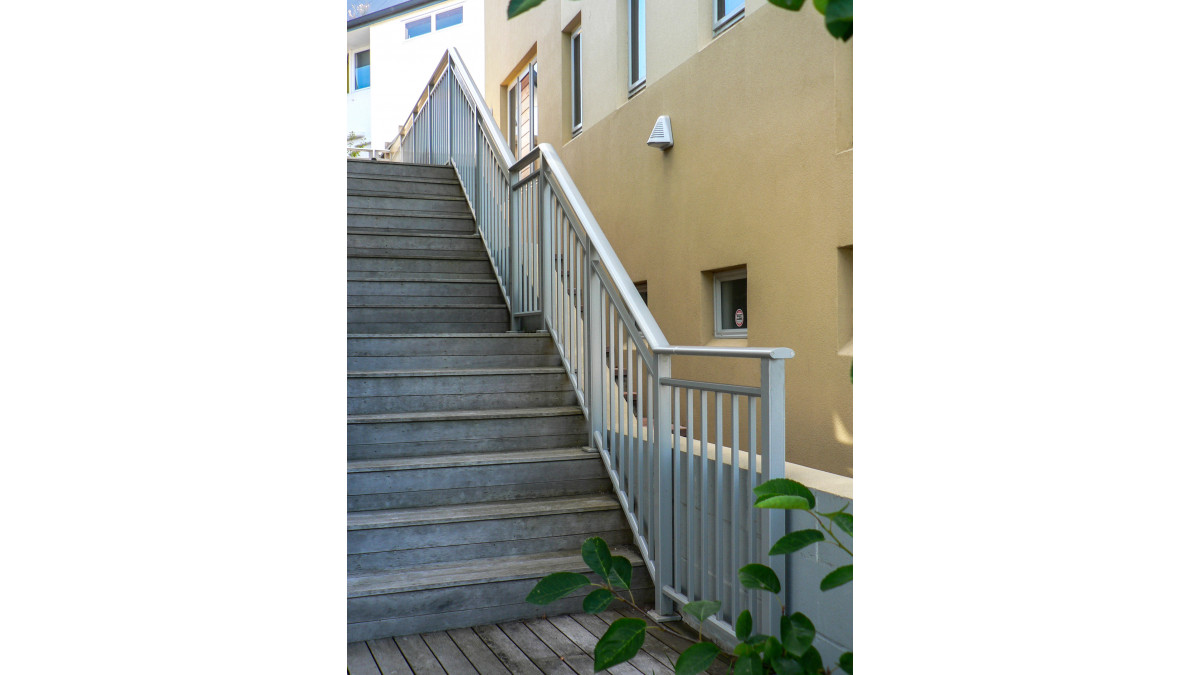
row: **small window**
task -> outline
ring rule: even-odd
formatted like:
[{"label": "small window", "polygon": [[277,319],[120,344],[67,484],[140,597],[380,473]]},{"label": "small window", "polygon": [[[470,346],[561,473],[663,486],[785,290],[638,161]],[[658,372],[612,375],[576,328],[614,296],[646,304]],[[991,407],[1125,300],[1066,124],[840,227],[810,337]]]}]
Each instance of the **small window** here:
[{"label": "small window", "polygon": [[432,17],[426,16],[419,19],[406,23],[405,30],[405,38],[409,39],[430,33],[431,27]]},{"label": "small window", "polygon": [[737,20],[744,14],[745,0],[714,0],[714,31],[719,32]]},{"label": "small window", "polygon": [[370,86],[370,50],[365,50],[355,53],[355,89],[362,89]]},{"label": "small window", "polygon": [[581,34],[578,29],[571,37],[571,91],[572,101],[571,105],[572,115],[572,133],[578,133],[582,128],[581,83]]},{"label": "small window", "polygon": [[436,29],[441,30],[452,26],[461,24],[463,21],[463,9],[461,6],[441,13],[436,15]]},{"label": "small window", "polygon": [[510,146],[516,158],[521,158],[537,146],[538,124],[537,119],[538,109],[536,87],[537,89],[537,63],[533,61],[520,69],[516,79],[508,87],[509,136]]},{"label": "small window", "polygon": [[747,284],[747,276],[745,268],[713,274],[714,286],[714,333],[716,337],[746,337],[748,325]]},{"label": "small window", "polygon": [[629,22],[630,28],[629,35],[630,39],[629,48],[630,52],[629,83],[630,92],[633,93],[645,84],[646,72],[645,58],[646,54],[645,5],[645,0],[629,0]]}]

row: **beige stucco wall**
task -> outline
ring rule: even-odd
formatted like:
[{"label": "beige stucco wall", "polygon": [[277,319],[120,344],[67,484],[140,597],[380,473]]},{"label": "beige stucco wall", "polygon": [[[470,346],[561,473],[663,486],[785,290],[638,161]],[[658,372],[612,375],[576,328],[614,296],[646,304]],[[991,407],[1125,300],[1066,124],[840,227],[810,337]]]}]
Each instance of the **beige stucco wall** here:
[{"label": "beige stucco wall", "polygon": [[[509,22],[500,3],[488,3],[485,16],[487,51],[483,89],[503,130],[506,125],[502,86],[529,51],[536,50],[539,67],[540,142],[553,143],[633,280],[648,282],[649,307],[671,343],[791,347],[797,354],[787,365],[788,461],[847,476],[853,475],[851,355],[838,353],[845,343],[838,330],[838,247],[852,245],[852,47],[831,38],[811,6],[795,14],[766,4],[765,0],[748,0],[746,17],[714,38],[709,0],[675,0],[647,3],[647,87],[628,97],[626,3],[622,0],[549,1]],[[748,271],[748,339],[713,339],[711,276],[705,272],[744,265]],[[730,359],[675,358],[676,377],[758,384],[757,363]],[[570,138],[567,36],[563,31],[578,14],[583,30],[583,132]],[[657,117],[671,115],[676,146],[663,153],[644,144]]]}]

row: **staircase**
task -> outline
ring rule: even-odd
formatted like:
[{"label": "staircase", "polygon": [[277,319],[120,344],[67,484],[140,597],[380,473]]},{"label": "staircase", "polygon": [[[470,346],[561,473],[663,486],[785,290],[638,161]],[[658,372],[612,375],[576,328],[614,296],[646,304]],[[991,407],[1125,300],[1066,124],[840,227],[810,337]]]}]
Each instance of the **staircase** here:
[{"label": "staircase", "polygon": [[653,589],[600,458],[587,450],[586,423],[550,336],[509,332],[509,313],[453,168],[349,159],[348,168],[348,642],[576,612],[586,588],[545,608],[523,602],[536,580],[555,571],[588,572],[578,553],[586,538],[599,535],[634,564],[634,596],[644,603]]}]

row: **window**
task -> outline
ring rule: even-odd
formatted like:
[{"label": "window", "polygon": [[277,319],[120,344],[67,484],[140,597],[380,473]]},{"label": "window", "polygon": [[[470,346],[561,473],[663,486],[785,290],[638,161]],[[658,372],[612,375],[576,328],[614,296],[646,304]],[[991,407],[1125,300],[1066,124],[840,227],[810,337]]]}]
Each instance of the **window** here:
[{"label": "window", "polygon": [[645,60],[646,50],[645,9],[645,0],[629,0],[630,45],[629,76],[629,88],[632,95],[645,84],[646,72]]},{"label": "window", "polygon": [[648,304],[648,283],[645,281],[635,283],[635,288],[644,303]]},{"label": "window", "polygon": [[537,99],[536,95],[537,79],[537,64],[535,60],[527,66],[521,69],[515,81],[509,85],[508,94],[509,143],[515,157],[519,159],[530,152],[537,144]]},{"label": "window", "polygon": [[370,50],[365,50],[355,53],[355,89],[362,89],[370,86]]},{"label": "window", "polygon": [[452,26],[461,24],[463,21],[463,8],[460,6],[436,15],[436,30],[441,30]]},{"label": "window", "polygon": [[713,276],[714,287],[713,291],[714,305],[714,333],[716,337],[746,337],[748,324],[747,287],[747,276],[745,268],[716,273]]},{"label": "window", "polygon": [[405,28],[405,38],[409,39],[430,33],[432,16],[426,16],[406,23]]},{"label": "window", "polygon": [[744,14],[745,0],[714,0],[714,31],[719,32],[737,20]]},{"label": "window", "polygon": [[581,42],[580,31],[576,30],[570,37],[571,69],[571,115],[572,133],[577,133],[581,130],[582,124],[581,93]]}]

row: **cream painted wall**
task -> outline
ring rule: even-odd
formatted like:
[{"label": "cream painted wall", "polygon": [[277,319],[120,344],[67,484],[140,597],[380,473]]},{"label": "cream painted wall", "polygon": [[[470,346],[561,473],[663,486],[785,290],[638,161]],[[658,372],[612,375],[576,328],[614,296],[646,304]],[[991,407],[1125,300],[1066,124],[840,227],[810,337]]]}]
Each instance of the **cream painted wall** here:
[{"label": "cream painted wall", "polygon": [[[793,14],[757,0],[749,0],[744,18],[713,38],[711,2],[684,0],[647,3],[647,88],[628,97],[626,3],[620,0],[550,1],[509,22],[500,3],[488,6],[485,15],[488,50],[483,89],[504,130],[502,85],[520,59],[533,48],[538,53],[541,141],[554,145],[634,281],[648,281],[649,306],[671,343],[792,347],[797,355],[787,364],[787,461],[846,476],[853,475],[851,355],[838,355],[838,247],[852,245],[852,47],[831,38],[811,6]],[[713,339],[711,271],[741,265],[747,266],[751,326],[746,340]],[[583,132],[570,138],[567,35],[562,32],[578,13],[583,31]],[[729,360],[675,358],[675,376],[758,384],[757,363]],[[664,153],[644,145],[656,117],[671,115],[676,146]]]},{"label": "cream painted wall", "polygon": [[[375,149],[383,149],[397,135],[399,127],[411,111],[441,55],[450,46],[456,47],[471,71],[482,73],[484,56],[484,0],[449,0],[357,29],[369,32],[368,44],[371,50],[371,87],[358,93],[369,92],[370,139]],[[405,39],[405,23],[463,5],[463,23],[410,39]],[[348,98],[348,123],[355,112],[350,106],[363,104],[356,102],[352,91]],[[363,47],[348,48],[348,53]],[[353,68],[352,60],[348,60],[348,67]]]}]

